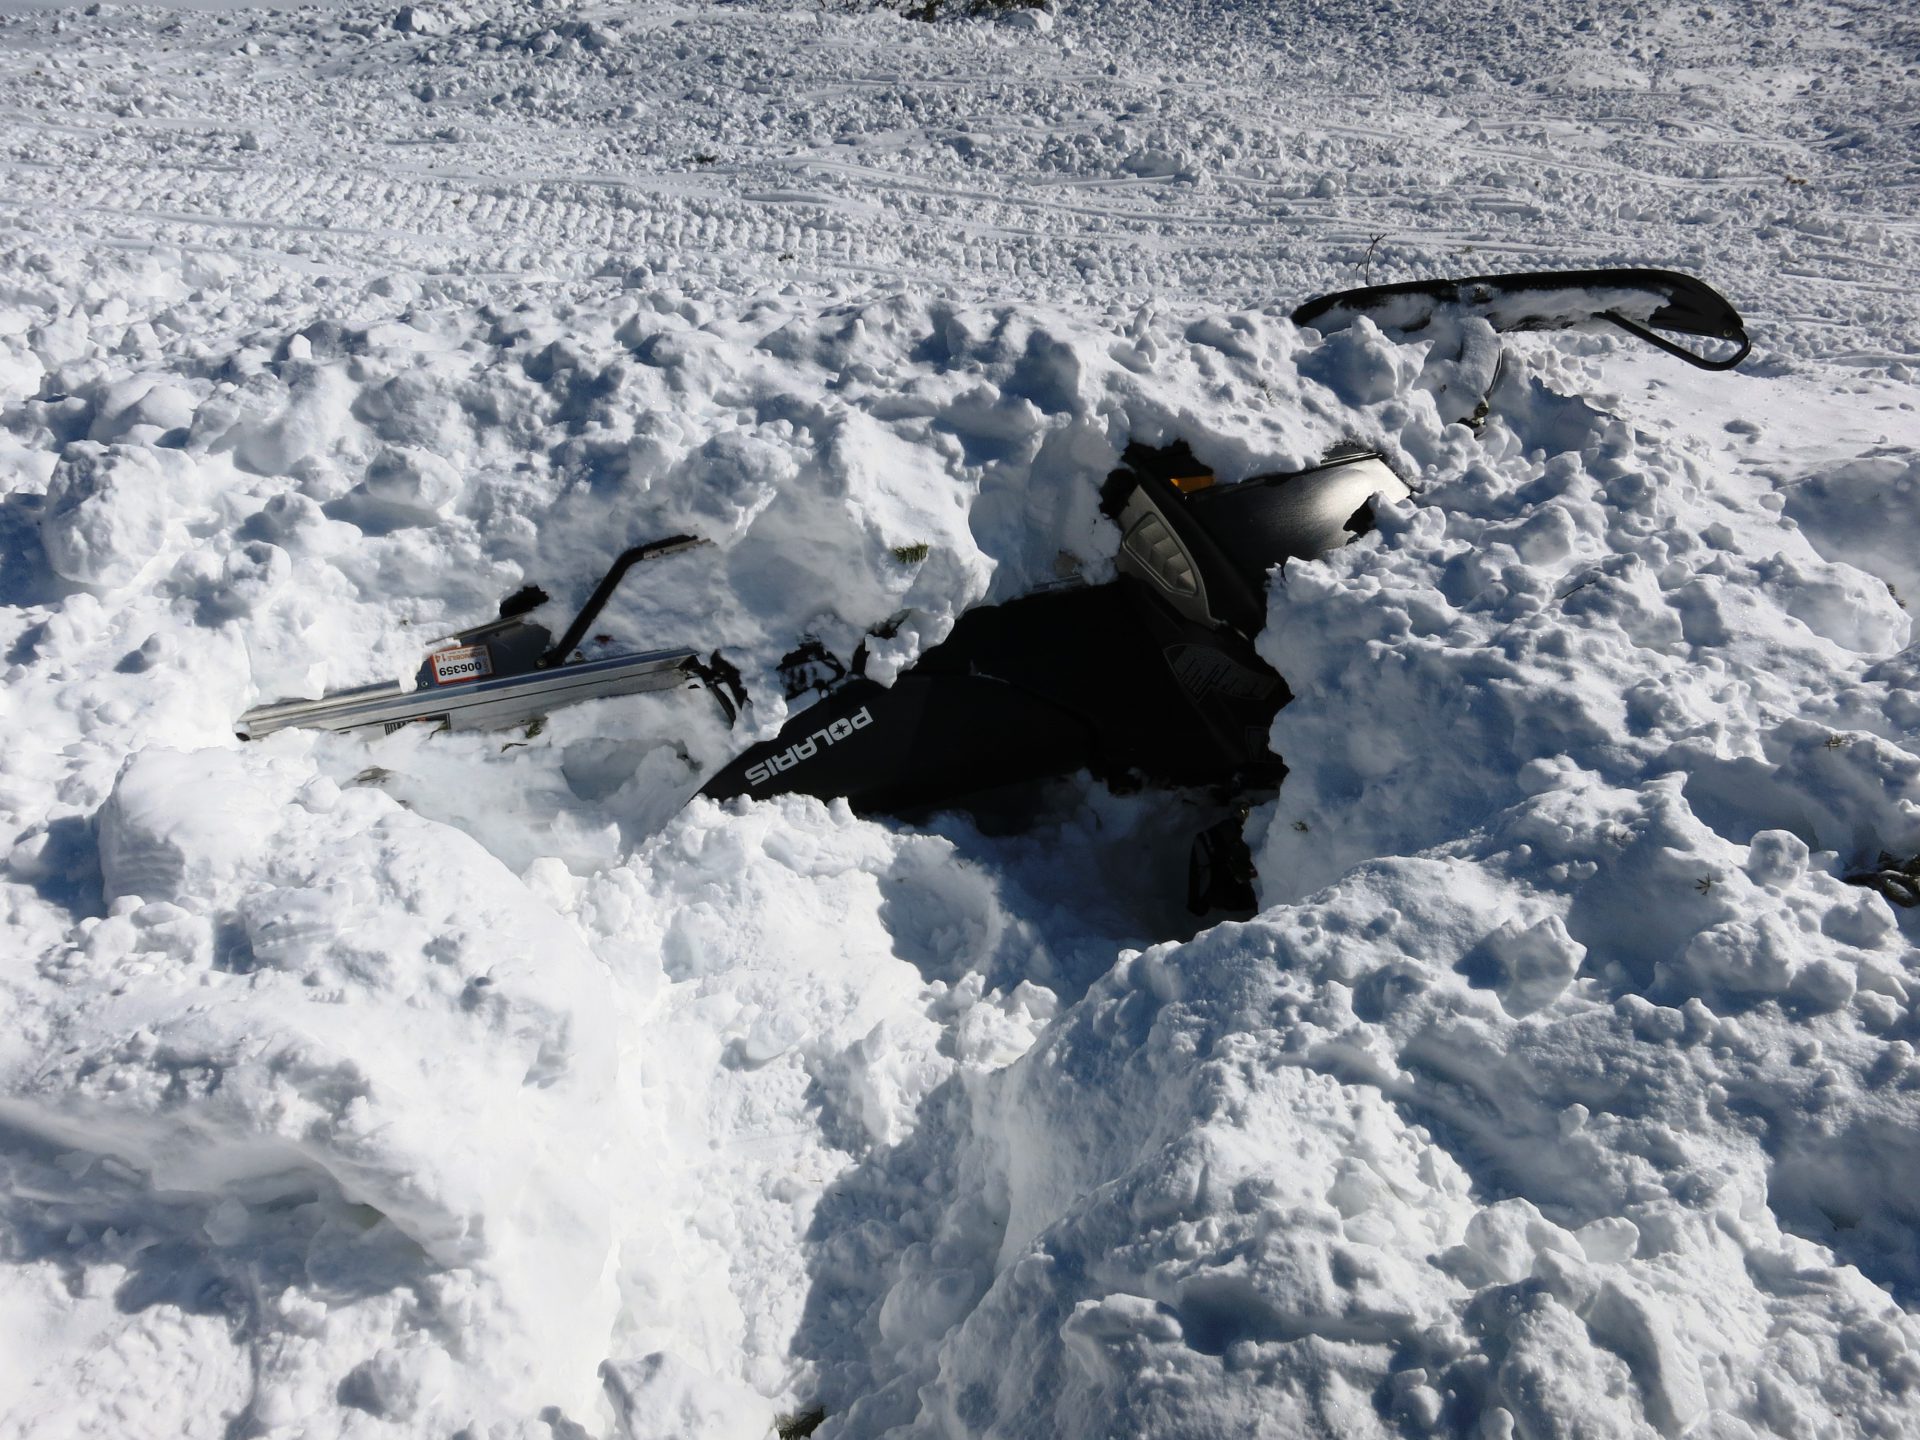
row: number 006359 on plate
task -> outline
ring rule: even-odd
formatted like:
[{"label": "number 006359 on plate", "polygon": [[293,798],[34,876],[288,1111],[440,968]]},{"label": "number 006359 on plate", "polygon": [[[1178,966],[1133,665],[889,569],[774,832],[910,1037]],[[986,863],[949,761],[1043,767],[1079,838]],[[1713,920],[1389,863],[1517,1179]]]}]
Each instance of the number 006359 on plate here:
[{"label": "number 006359 on plate", "polygon": [[487,647],[480,645],[448,649],[431,655],[434,682],[439,686],[474,680],[493,674]]}]

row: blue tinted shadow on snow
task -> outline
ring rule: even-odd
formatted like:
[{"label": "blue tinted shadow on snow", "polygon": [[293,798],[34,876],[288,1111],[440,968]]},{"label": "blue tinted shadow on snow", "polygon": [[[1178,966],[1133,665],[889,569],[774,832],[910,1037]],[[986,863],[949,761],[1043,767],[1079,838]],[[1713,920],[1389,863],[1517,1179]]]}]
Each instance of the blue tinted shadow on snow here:
[{"label": "blue tinted shadow on snow", "polygon": [[1179,1322],[1184,1340],[1194,1349],[1220,1357],[1239,1342],[1280,1343],[1315,1338],[1341,1343],[1390,1346],[1409,1351],[1419,1343],[1417,1322],[1408,1314],[1369,1314],[1363,1311],[1341,1315],[1290,1313],[1273,1304],[1243,1274],[1215,1273],[1195,1276],[1183,1283],[1171,1312]]},{"label": "blue tinted shadow on snow", "polygon": [[45,827],[46,844],[32,870],[25,873],[16,865],[12,877],[25,882],[42,900],[67,912],[73,920],[101,917],[105,914],[99,851],[92,820],[87,816],[71,815],[50,820]]},{"label": "blue tinted shadow on snow", "polygon": [[240,974],[252,973],[260,967],[246,924],[238,917],[229,913],[219,915],[214,922],[212,966],[216,971]]},{"label": "blue tinted shadow on snow", "polygon": [[597,419],[604,419],[607,403],[619,390],[620,376],[617,368],[596,369],[583,361],[583,357],[565,342],[555,340],[522,360],[522,369],[529,379],[546,388],[555,403],[554,421],[566,427],[570,434],[579,434]]},{"label": "blue tinted shadow on snow", "polygon": [[[0,1260],[4,1265],[52,1267],[75,1298],[88,1293],[89,1273],[106,1266],[122,1274],[112,1301],[125,1314],[164,1306],[192,1315],[223,1317],[237,1346],[276,1327],[258,1314],[262,1303],[291,1289],[327,1303],[348,1302],[417,1285],[437,1270],[418,1245],[376,1211],[347,1199],[332,1178],[308,1166],[231,1185],[225,1193],[172,1193],[155,1188],[147,1176],[112,1155],[70,1149],[32,1129],[0,1120]],[[267,1428],[242,1409],[225,1427],[230,1440],[260,1434]]]},{"label": "blue tinted shadow on snow", "polygon": [[797,1409],[822,1408],[840,1436],[880,1434],[911,1421],[921,1412],[917,1388],[924,1380],[880,1331],[880,1309],[903,1265],[931,1264],[928,1246],[939,1239],[941,1310],[956,1320],[973,1310],[992,1281],[1006,1219],[1004,1197],[980,1195],[977,1222],[957,1231],[946,1214],[961,1183],[957,1165],[971,1133],[970,1104],[959,1076],[943,1081],[918,1107],[911,1135],[894,1146],[874,1145],[855,1116],[834,1113],[836,1085],[813,1084],[808,1099],[822,1107],[823,1129],[833,1143],[844,1144],[862,1157],[821,1192],[804,1238],[810,1283],[792,1343],[793,1356],[816,1367],[818,1387]]},{"label": "blue tinted shadow on snow", "polygon": [[1352,1006],[1357,1017],[1370,1024],[1382,1023],[1406,1002],[1427,988],[1428,981],[1421,968],[1413,963],[1384,964],[1358,981],[1353,990]]},{"label": "blue tinted shadow on snow", "polygon": [[437,523],[440,517],[434,512],[377,498],[359,488],[325,504],[321,508],[327,518],[352,525],[369,537],[384,537],[405,529],[423,527]]},{"label": "blue tinted shadow on snow", "polygon": [[38,657],[38,647],[47,634],[48,627],[46,621],[24,628],[8,648],[4,656],[4,663],[10,666],[32,664]]},{"label": "blue tinted shadow on snow", "polygon": [[1790,831],[1816,852],[1836,844],[1840,837],[1822,837],[1819,818],[1801,796],[1779,778],[1777,767],[1752,758],[1692,757],[1685,785],[1685,797],[1694,814],[1725,840],[1745,846],[1763,829],[1780,829]]},{"label": "blue tinted shadow on snow", "polygon": [[[1768,1204],[1782,1228],[1828,1248],[1840,1262],[1852,1265],[1911,1313],[1920,1303],[1920,1136],[1890,1120],[1862,1116],[1833,1134],[1797,1133],[1807,1129],[1797,1116],[1769,1116],[1765,1145],[1772,1159],[1768,1180]],[[1781,1257],[1749,1256],[1756,1285],[1770,1294],[1792,1294],[1812,1282]]]},{"label": "blue tinted shadow on snow", "polygon": [[[1471,988],[1484,990],[1496,990],[1507,980],[1507,968],[1490,937],[1471,947],[1453,966],[1454,970],[1465,978]],[[1361,1014],[1362,1019],[1377,1021],[1385,1012],[1384,1007],[1379,1014]],[[1356,991],[1355,1003],[1356,1013],[1360,1011],[1360,997]]]},{"label": "blue tinted shadow on snow", "polygon": [[1118,796],[1085,775],[1015,787],[973,797],[968,807],[919,816],[912,827],[948,843],[949,848],[904,847],[882,880],[881,920],[893,937],[895,954],[918,967],[927,979],[953,984],[965,973],[979,971],[990,989],[1009,990],[1023,980],[1050,988],[1064,1005],[1075,1001],[1112,966],[1121,950],[1188,938],[1221,917],[1195,917],[1186,908],[1187,861],[1193,838],[1227,812],[1201,797],[1161,790]]},{"label": "blue tinted shadow on snow", "polygon": [[582,493],[600,504],[615,503],[631,486],[631,464],[627,446],[604,441],[571,439],[548,448],[548,459],[555,469],[567,474],[575,493]]},{"label": "blue tinted shadow on snow", "polygon": [[[43,496],[30,493],[13,493],[0,498],[0,606],[25,608],[52,605],[83,588],[58,576],[47,563],[38,525],[46,503]],[[21,651],[23,636],[6,659],[9,664],[27,663],[32,657],[31,648]]]}]

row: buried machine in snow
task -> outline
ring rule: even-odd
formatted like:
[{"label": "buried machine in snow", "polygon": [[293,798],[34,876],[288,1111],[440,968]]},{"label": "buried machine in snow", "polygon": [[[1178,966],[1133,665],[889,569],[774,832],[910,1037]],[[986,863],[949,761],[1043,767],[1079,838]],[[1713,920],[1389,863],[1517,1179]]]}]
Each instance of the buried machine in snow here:
[{"label": "buried machine in snow", "polygon": [[[714,798],[795,793],[844,798],[859,812],[897,814],[965,804],[1000,787],[1086,770],[1109,784],[1210,788],[1232,812],[1277,787],[1286,767],[1267,747],[1271,723],[1289,691],[1253,647],[1266,616],[1265,582],[1274,565],[1327,553],[1370,528],[1373,498],[1405,499],[1412,491],[1377,452],[1340,448],[1312,467],[1221,484],[1181,443],[1157,450],[1133,444],[1102,489],[1102,507],[1122,532],[1113,581],[1058,586],[962,614],[950,634],[886,687],[864,675],[864,648],[847,661],[800,649],[792,658],[821,698],[711,777],[700,792]],[[391,684],[253,708],[238,723],[242,739],[294,725],[343,730],[431,721],[458,728],[514,724],[573,701],[691,686],[708,689],[733,721],[746,697],[725,659],[671,648],[585,658],[576,649],[629,568],[707,543],[677,535],[623,553],[559,640],[525,616],[547,596],[531,587],[503,603],[499,618],[458,633],[425,658],[412,689]],[[1316,298],[1293,312],[1294,322],[1332,332],[1365,315],[1390,334],[1416,335],[1442,312],[1483,317],[1495,332],[1610,324],[1703,369],[1731,369],[1751,348],[1739,316],[1725,298],[1697,279],[1664,270],[1620,269],[1489,276],[1377,286]],[[1235,812],[1195,840],[1188,901],[1194,910],[1251,908],[1251,867]],[[1482,393],[1457,417],[1475,424],[1487,413]],[[1686,347],[1672,335],[1708,342],[1705,350]]]}]

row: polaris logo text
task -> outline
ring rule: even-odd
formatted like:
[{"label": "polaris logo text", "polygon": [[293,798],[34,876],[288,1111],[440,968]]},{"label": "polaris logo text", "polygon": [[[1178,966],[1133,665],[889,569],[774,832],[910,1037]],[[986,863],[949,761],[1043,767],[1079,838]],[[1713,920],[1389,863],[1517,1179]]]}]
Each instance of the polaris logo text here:
[{"label": "polaris logo text", "polygon": [[822,745],[830,746],[846,739],[855,732],[872,724],[872,718],[867,708],[863,706],[850,717],[842,717],[763,762],[749,767],[746,774],[750,786],[757,786],[815,756]]}]

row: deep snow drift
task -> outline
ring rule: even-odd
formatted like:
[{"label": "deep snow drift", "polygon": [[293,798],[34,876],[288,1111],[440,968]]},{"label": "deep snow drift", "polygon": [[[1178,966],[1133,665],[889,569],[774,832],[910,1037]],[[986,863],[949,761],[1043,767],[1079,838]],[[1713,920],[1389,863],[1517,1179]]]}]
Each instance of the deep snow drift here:
[{"label": "deep snow drift", "polygon": [[[1880,132],[1911,116],[1912,34],[1784,4],[1548,26],[1515,5],[1443,20],[1094,6],[976,25],[758,7],[18,11],[0,65],[12,141],[0,321],[0,907],[0,1431],[23,1435],[753,1437],[819,1409],[820,1435],[1901,1436],[1920,1430],[1920,915],[1845,877],[1920,852],[1920,506],[1911,166]],[[895,674],[969,606],[1112,568],[1097,487],[1127,441],[1183,438],[1226,478],[1310,461],[1344,438],[1379,446],[1419,492],[1345,552],[1276,574],[1262,648],[1296,693],[1272,735],[1293,773],[1250,823],[1263,912],[1181,940],[1182,802],[1062,782],[1033,829],[876,823],[810,800],[687,805],[702,776],[784,717],[776,662],[804,634],[842,656],[877,625],[872,675]],[[724,651],[755,698],[736,730],[698,693],[599,702],[505,734],[232,737],[249,703],[408,673],[424,646],[534,580],[571,608],[626,544],[684,529],[716,543],[635,574],[599,627],[623,641]],[[1315,287],[1526,263],[1691,264],[1743,305],[1760,345],[1742,373],[1705,377],[1610,334],[1517,338],[1481,433],[1440,420],[1461,329],[1396,346],[1366,324],[1325,339],[1282,318]]]}]

